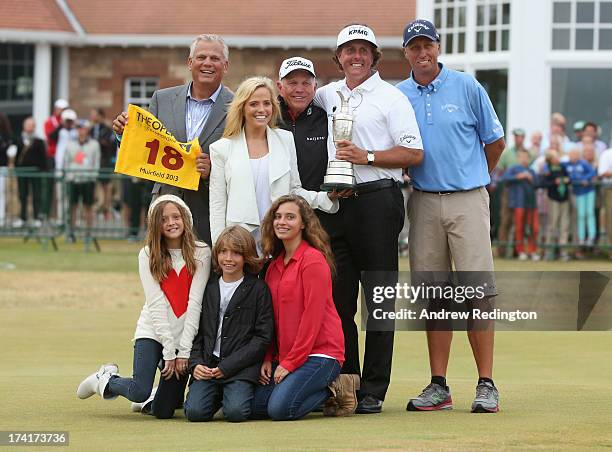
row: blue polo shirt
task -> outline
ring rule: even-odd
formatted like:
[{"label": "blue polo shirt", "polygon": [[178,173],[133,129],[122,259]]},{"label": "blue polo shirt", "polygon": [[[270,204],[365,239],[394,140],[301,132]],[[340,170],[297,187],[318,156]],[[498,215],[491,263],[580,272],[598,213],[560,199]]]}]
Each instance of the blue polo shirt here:
[{"label": "blue polo shirt", "polygon": [[410,168],[410,175],[414,186],[418,189],[426,191],[446,191],[469,190],[489,184],[490,178],[483,144],[491,144],[504,136],[503,128],[496,114],[486,91],[473,76],[449,69],[440,64],[441,72],[428,86],[420,86],[412,77],[396,85],[409,99],[414,110],[421,135],[424,149],[424,159],[421,165]]}]

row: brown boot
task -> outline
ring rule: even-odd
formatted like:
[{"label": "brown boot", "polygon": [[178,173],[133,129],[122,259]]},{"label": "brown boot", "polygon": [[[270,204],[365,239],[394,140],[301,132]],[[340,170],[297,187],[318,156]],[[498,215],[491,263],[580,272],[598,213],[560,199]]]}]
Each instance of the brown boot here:
[{"label": "brown boot", "polygon": [[332,393],[332,397],[327,400],[323,412],[325,416],[349,416],[354,413],[357,405],[357,399],[356,392],[360,386],[360,376],[357,374],[340,374],[331,384],[329,388]]}]

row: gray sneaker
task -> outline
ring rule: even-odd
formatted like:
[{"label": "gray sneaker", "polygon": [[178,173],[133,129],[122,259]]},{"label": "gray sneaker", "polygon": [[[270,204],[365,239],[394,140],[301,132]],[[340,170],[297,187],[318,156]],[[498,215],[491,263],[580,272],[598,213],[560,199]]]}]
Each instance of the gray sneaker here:
[{"label": "gray sneaker", "polygon": [[495,413],[499,411],[499,394],[497,388],[489,382],[482,382],[477,385],[476,390],[476,396],[472,404],[471,411],[473,413]]},{"label": "gray sneaker", "polygon": [[424,411],[445,410],[449,410],[453,408],[451,395],[449,388],[445,388],[435,383],[430,383],[419,396],[410,400],[407,406],[407,411]]}]

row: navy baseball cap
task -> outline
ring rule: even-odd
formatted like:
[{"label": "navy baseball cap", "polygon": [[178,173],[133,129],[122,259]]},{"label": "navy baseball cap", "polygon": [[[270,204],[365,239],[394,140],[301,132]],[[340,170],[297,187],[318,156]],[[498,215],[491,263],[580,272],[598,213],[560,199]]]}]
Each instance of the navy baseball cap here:
[{"label": "navy baseball cap", "polygon": [[406,47],[411,40],[417,37],[421,36],[426,37],[433,41],[440,41],[440,37],[434,25],[430,22],[426,20],[422,19],[416,19],[405,27],[403,34],[403,47]]}]

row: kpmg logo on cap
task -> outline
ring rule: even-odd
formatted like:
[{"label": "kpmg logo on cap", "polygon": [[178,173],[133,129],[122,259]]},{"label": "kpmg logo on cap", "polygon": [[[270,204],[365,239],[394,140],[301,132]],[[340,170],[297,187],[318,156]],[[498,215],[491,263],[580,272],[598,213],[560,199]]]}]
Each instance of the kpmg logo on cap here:
[{"label": "kpmg logo on cap", "polygon": [[369,36],[368,30],[361,28],[359,28],[349,29],[348,34],[349,36],[357,34],[365,36]]}]

